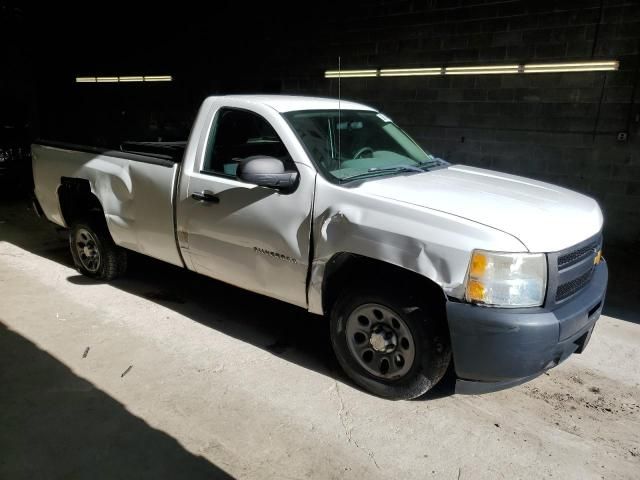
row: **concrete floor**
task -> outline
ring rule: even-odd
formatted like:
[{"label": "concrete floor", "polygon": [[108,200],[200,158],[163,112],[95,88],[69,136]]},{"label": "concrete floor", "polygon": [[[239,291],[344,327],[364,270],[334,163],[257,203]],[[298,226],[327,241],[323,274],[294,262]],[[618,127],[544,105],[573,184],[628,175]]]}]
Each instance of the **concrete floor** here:
[{"label": "concrete floor", "polygon": [[129,276],[109,284],[95,283],[75,273],[64,241],[48,224],[35,220],[25,203],[0,204],[0,478],[240,478],[244,479],[361,478],[635,478],[640,477],[640,312],[637,301],[638,282],[623,252],[611,252],[611,299],[586,351],[530,383],[510,390],[481,396],[452,396],[450,381],[420,401],[387,402],[354,388],[338,369],[329,348],[326,323],[304,311],[144,258],[135,256]]}]

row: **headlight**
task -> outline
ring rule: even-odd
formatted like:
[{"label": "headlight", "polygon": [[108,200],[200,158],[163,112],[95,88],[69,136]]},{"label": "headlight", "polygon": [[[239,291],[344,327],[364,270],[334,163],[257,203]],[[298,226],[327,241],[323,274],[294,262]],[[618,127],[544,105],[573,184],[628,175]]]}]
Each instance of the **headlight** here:
[{"label": "headlight", "polygon": [[489,306],[508,307],[531,307],[543,305],[545,295],[547,278],[547,263],[545,254],[513,253],[503,253],[475,250],[472,255],[468,272],[466,284],[466,301]]}]

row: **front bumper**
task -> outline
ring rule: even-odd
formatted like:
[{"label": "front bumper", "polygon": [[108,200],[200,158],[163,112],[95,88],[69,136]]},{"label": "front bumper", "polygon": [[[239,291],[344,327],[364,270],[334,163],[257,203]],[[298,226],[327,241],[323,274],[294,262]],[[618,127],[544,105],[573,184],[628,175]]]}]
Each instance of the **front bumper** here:
[{"label": "front bumper", "polygon": [[[607,262],[603,261],[595,268],[593,278],[585,288],[565,303],[553,310],[537,308],[510,309],[485,307],[451,301],[447,302],[447,311],[455,368],[458,379],[456,383],[456,393],[473,394],[496,391],[523,383],[558,365],[573,353],[581,353],[588,341],[603,307],[608,278]],[[571,333],[565,338],[561,338],[562,325],[571,326]]]}]

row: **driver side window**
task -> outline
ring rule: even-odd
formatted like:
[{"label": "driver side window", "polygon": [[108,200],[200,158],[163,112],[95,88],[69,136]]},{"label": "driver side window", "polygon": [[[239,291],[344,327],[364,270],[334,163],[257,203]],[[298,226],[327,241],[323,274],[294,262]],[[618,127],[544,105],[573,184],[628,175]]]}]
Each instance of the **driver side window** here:
[{"label": "driver side window", "polygon": [[236,177],[236,168],[242,160],[254,156],[266,156],[278,158],[283,161],[287,169],[293,169],[293,162],[286,148],[272,126],[260,115],[245,110],[228,108],[222,108],[217,113],[212,126],[206,148],[202,172],[232,177]]}]

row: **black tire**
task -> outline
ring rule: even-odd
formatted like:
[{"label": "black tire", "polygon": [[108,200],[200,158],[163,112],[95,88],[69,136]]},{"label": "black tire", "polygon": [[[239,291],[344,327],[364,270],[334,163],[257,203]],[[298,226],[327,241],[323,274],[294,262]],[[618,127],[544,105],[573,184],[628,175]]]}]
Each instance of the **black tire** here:
[{"label": "black tire", "polygon": [[[330,319],[331,341],[338,361],[348,376],[359,386],[376,395],[387,399],[406,400],[421,396],[437,384],[445,374],[451,360],[451,352],[449,336],[445,321],[438,312],[440,309],[434,308],[434,313],[430,317],[429,304],[419,304],[407,294],[395,292],[376,294],[363,289],[356,292],[345,292],[336,302],[331,311]],[[406,331],[406,326],[413,337],[412,342],[413,361],[407,372],[396,378],[383,378],[368,371],[363,367],[365,359],[359,360],[348,344],[346,329],[347,322],[351,314],[373,304],[384,306],[400,318]],[[371,349],[368,344],[364,341],[365,349]]]},{"label": "black tire", "polygon": [[[106,225],[100,225],[100,222],[92,222],[82,221],[73,225],[69,232],[69,244],[75,267],[79,273],[94,279],[105,281],[110,281],[125,273],[127,266],[127,256],[126,251],[116,245],[110,235]],[[95,264],[89,263],[77,243],[78,234],[82,235],[83,231],[87,238],[91,238],[91,250],[98,252],[99,258]]]}]

